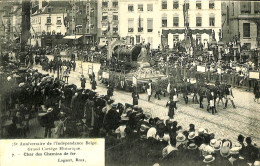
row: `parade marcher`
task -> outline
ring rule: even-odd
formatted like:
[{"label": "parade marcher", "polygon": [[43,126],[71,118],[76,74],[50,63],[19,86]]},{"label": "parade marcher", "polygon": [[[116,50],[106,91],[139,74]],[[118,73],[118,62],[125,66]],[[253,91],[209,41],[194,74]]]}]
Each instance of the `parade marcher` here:
[{"label": "parade marcher", "polygon": [[110,99],[113,95],[114,88],[112,83],[110,82],[107,87],[107,95]]},{"label": "parade marcher", "polygon": [[208,98],[209,102],[209,108],[212,112],[213,116],[215,112],[216,113],[217,113],[215,103],[214,97],[214,93],[212,90],[209,95],[209,100]]},{"label": "parade marcher", "polygon": [[168,115],[170,118],[171,119],[175,118],[174,117],[174,110],[176,107],[176,102],[174,102],[172,97],[170,97],[170,101],[167,102],[166,107],[169,106]]},{"label": "parade marcher", "polygon": [[255,96],[254,101],[258,103],[259,101],[260,93],[258,84],[256,81],[254,88],[254,94]]},{"label": "parade marcher", "polygon": [[[133,103],[133,105],[138,105],[139,94],[134,90],[132,93]],[[134,89],[135,89],[135,88],[134,87]]]},{"label": "parade marcher", "polygon": [[91,83],[91,87],[94,92],[96,90],[97,82],[95,81],[95,77],[93,77],[90,83]]},{"label": "parade marcher", "polygon": [[155,96],[154,95],[155,99],[157,96],[158,100],[161,100],[160,96],[161,92],[160,78],[159,80],[158,78],[158,82],[157,82]]},{"label": "parade marcher", "polygon": [[68,68],[64,70],[64,74],[63,75],[65,83],[69,84],[68,83],[69,73],[69,69]]},{"label": "parade marcher", "polygon": [[231,85],[227,85],[225,89],[226,99],[224,110],[225,109],[227,108],[228,101],[230,100],[233,106],[233,108],[237,108],[236,107],[234,103],[233,98],[234,98],[232,90]]},{"label": "parade marcher", "polygon": [[85,88],[86,80],[84,76],[85,75],[81,75],[80,82],[81,80],[81,86],[84,90]]},{"label": "parade marcher", "polygon": [[148,101],[150,101],[152,94],[152,80],[149,80],[149,82],[147,86],[147,89]]}]

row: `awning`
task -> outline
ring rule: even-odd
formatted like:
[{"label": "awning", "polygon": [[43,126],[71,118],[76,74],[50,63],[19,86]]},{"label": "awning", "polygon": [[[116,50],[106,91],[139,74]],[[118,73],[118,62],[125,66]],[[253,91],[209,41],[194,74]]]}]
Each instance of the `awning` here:
[{"label": "awning", "polygon": [[62,38],[64,39],[69,39],[73,40],[81,38],[83,35],[74,35],[70,36],[66,36]]}]

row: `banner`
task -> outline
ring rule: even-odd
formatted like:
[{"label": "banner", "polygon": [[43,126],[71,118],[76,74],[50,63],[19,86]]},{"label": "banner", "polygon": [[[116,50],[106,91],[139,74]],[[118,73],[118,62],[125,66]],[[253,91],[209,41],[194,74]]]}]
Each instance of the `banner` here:
[{"label": "banner", "polygon": [[107,72],[102,72],[102,78],[109,79],[109,73]]},{"label": "banner", "polygon": [[200,72],[206,72],[206,67],[204,66],[197,66],[197,71]]},{"label": "banner", "polygon": [[249,78],[252,79],[259,79],[259,72],[249,72]]},{"label": "banner", "polygon": [[133,78],[133,85],[137,86],[137,82],[138,82],[136,77],[134,75]]}]

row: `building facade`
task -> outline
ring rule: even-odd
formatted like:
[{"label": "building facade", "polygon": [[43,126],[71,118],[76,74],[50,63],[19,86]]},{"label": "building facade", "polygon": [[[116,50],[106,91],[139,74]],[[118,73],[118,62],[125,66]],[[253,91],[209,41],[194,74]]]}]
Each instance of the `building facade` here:
[{"label": "building facade", "polygon": [[113,40],[118,39],[119,37],[118,30],[119,32],[119,1],[117,0],[98,0],[98,10],[97,8],[98,14],[98,25],[97,23],[98,29],[98,41],[100,46],[101,46],[105,45],[109,37],[110,38]]},{"label": "building facade", "polygon": [[174,44],[174,41],[179,41],[183,40],[188,27],[190,29],[193,39],[199,42],[209,42],[214,38],[217,42],[219,39],[219,33],[221,29],[221,1],[205,0],[195,0],[191,1],[179,0],[145,0],[141,2],[137,0],[120,0],[119,6],[120,22],[120,26],[119,34],[123,37],[130,37],[137,43],[143,42],[148,43],[148,41],[155,50],[160,45],[172,48]]},{"label": "building facade", "polygon": [[259,44],[260,38],[260,2],[258,1],[224,1],[226,2],[222,2],[222,6],[223,26],[223,40],[227,42],[232,41],[237,38],[240,42],[241,46],[244,46],[250,49],[254,49],[260,46],[260,42]]},{"label": "building facade", "polygon": [[8,50],[10,49],[19,50],[20,48],[21,31],[22,15],[22,4],[21,2],[16,0],[17,1],[1,1],[0,4],[0,25],[1,23],[0,30],[0,34],[1,42],[0,44]]},{"label": "building facade", "polygon": [[82,40],[81,38],[82,44],[86,47],[90,47],[95,45],[97,38],[97,1],[95,0],[91,0],[87,1],[85,0],[81,1],[75,0],[70,2],[72,9],[67,11],[67,16],[66,18],[68,22],[67,31],[67,35],[76,35],[81,36]]},{"label": "building facade", "polygon": [[120,37],[122,37],[126,38],[126,42],[127,44],[150,43],[152,48],[157,48],[158,46],[161,42],[161,29],[159,24],[160,20],[159,13],[159,1],[157,0],[145,0],[141,1],[135,0],[119,0],[119,33]]},{"label": "building facade", "polygon": [[37,45],[42,46],[46,45],[53,46],[53,42],[55,39],[59,39],[66,34],[67,31],[65,18],[67,14],[67,10],[71,9],[70,8],[70,4],[68,2],[64,1],[50,1],[48,2],[39,0],[37,5],[36,3],[36,5],[32,7],[31,20],[31,27],[30,31],[31,33],[31,37],[29,43],[34,46]]}]

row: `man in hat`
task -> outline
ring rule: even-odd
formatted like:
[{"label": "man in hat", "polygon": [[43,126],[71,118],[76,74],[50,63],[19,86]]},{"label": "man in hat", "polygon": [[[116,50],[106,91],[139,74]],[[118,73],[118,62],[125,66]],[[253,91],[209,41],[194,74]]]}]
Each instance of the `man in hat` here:
[{"label": "man in hat", "polygon": [[168,107],[169,105],[168,115],[170,118],[171,119],[175,118],[174,117],[174,110],[176,106],[176,103],[174,102],[172,97],[170,97],[170,101],[167,102],[166,107]]},{"label": "man in hat", "polygon": [[117,109],[117,104],[112,104],[112,106],[110,110],[109,109],[104,118],[104,128],[108,131],[112,130],[116,130],[119,126],[121,117],[120,116],[119,111]]},{"label": "man in hat", "polygon": [[55,127],[54,126],[54,121],[53,108],[48,108],[46,115],[44,117],[45,121],[44,119],[45,126],[45,130],[44,137],[46,138],[48,138],[46,137],[51,138],[51,128]]},{"label": "man in hat", "polygon": [[233,106],[233,108],[237,108],[236,107],[233,100],[234,98],[232,91],[231,85],[228,85],[225,87],[226,99],[224,110],[225,109],[227,108],[228,101],[230,100]]},{"label": "man in hat", "polygon": [[259,159],[260,156],[258,155],[260,155],[259,150],[257,147],[252,144],[252,142],[251,137],[247,137],[246,140],[247,146],[245,148],[245,158],[249,163],[253,163],[255,160]]},{"label": "man in hat", "polygon": [[92,77],[92,79],[90,83],[91,83],[91,87],[94,92],[96,90],[97,82],[95,81],[95,77]]},{"label": "man in hat", "polygon": [[85,75],[81,75],[80,82],[81,80],[81,86],[84,90],[85,88],[86,80],[84,76]]},{"label": "man in hat", "polygon": [[232,147],[230,150],[231,157],[229,158],[229,162],[233,165],[247,165],[247,161],[243,158],[241,158],[239,152],[240,148],[238,147]]},{"label": "man in hat", "polygon": [[139,94],[135,91],[133,91],[132,94],[133,101],[133,105],[138,105]]}]

